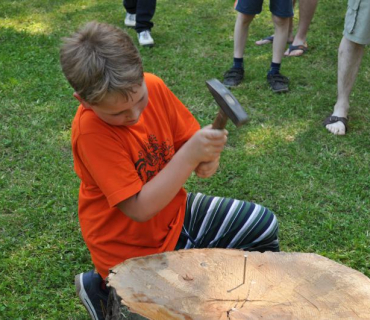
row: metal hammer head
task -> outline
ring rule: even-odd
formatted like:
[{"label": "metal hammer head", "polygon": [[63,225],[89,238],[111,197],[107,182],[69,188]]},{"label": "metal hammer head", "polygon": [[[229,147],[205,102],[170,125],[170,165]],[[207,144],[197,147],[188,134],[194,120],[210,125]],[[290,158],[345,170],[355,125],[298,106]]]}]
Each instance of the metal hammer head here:
[{"label": "metal hammer head", "polygon": [[230,91],[217,79],[212,79],[207,81],[206,82],[207,86],[209,90],[213,96],[215,100],[222,110],[233,123],[237,126],[244,124],[248,120],[248,116],[240,104]]}]

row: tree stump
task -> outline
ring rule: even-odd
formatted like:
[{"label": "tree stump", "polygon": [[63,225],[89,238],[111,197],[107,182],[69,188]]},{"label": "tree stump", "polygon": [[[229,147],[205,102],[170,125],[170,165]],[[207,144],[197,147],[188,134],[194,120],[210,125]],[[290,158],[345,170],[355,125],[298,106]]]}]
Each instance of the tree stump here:
[{"label": "tree stump", "polygon": [[361,273],[317,254],[297,253],[248,252],[231,249],[194,249],[183,250],[130,259],[112,269],[108,279],[108,285],[115,289],[114,293],[122,299],[121,304],[127,306],[132,314],[139,314],[148,319],[158,320],[181,319],[213,320],[262,319],[308,319],[370,319],[370,279]]}]

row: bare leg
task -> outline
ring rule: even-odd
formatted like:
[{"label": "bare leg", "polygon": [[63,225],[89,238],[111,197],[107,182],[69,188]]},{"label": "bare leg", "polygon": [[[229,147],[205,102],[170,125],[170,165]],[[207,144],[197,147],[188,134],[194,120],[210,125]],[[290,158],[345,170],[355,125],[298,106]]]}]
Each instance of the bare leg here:
[{"label": "bare leg", "polygon": [[249,30],[249,26],[253,19],[255,15],[249,15],[238,13],[237,16],[234,29],[234,55],[233,64],[231,68],[224,73],[224,77],[223,84],[228,87],[234,87],[240,84],[244,77],[243,58],[246,43],[248,36]]},{"label": "bare leg", "polygon": [[[290,17],[289,20],[289,25],[288,40],[289,42],[293,42],[294,37],[293,36],[293,30],[294,26],[293,21],[293,17]],[[255,42],[256,45],[261,45],[268,44],[272,43],[272,41],[266,38],[262,39],[261,39]],[[295,6],[296,0],[293,0],[293,7]],[[274,37],[274,35],[270,36],[273,37]],[[318,0],[313,0],[316,1]]]},{"label": "bare leg", "polygon": [[273,15],[272,14],[273,23],[274,21],[275,31],[275,35],[273,45],[273,53],[272,62],[277,63],[281,63],[285,48],[287,41],[289,29],[289,18],[283,18]]},{"label": "bare leg", "polygon": [[[294,24],[293,21],[293,17],[290,17],[289,20],[289,25],[288,40],[289,42],[293,42],[294,38],[293,33]],[[293,0],[292,5],[293,3],[293,9],[295,8],[296,0]]]},{"label": "bare leg", "polygon": [[[293,41],[292,45],[296,46],[299,45],[307,45],[306,41],[307,39],[307,34],[313,17],[317,6],[318,0],[299,0],[299,20],[298,29]],[[303,54],[303,50],[294,50],[289,55],[289,49],[285,53],[286,56],[299,56]]]},{"label": "bare leg", "polygon": [[289,24],[288,39],[289,42],[293,42],[294,38],[293,33],[294,24],[293,21],[293,17],[290,17],[289,20]]},{"label": "bare leg", "polygon": [[247,41],[249,30],[249,26],[252,21],[254,17],[254,15],[248,15],[238,12],[234,30],[234,58],[242,58],[244,53],[246,41]]},{"label": "bare leg", "polygon": [[[337,101],[334,107],[333,116],[343,117],[347,117],[349,108],[349,97],[359,70],[364,51],[364,46],[353,42],[343,37],[338,50],[338,90]],[[332,133],[336,135],[345,135],[345,125],[339,121],[335,123],[327,125],[326,128]]]}]

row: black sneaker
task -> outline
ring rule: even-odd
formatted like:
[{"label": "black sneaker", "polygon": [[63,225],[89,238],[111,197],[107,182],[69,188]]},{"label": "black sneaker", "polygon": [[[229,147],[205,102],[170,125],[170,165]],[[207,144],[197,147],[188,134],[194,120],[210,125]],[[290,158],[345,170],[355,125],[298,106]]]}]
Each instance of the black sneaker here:
[{"label": "black sneaker", "polygon": [[232,68],[225,72],[224,77],[223,84],[228,87],[233,87],[239,85],[242,81],[244,77],[244,69],[236,68]]},{"label": "black sneaker", "polygon": [[288,82],[289,84],[289,79],[281,74],[279,73],[275,74],[268,74],[267,76],[267,80],[273,92],[278,93],[284,92],[288,92],[289,91]]},{"label": "black sneaker", "polygon": [[81,301],[87,310],[93,320],[104,320],[107,313],[107,304],[109,293],[108,289],[105,290],[101,288],[101,284],[103,280],[101,276],[97,273],[92,270],[91,271],[77,275],[75,277],[75,281],[76,291]]}]

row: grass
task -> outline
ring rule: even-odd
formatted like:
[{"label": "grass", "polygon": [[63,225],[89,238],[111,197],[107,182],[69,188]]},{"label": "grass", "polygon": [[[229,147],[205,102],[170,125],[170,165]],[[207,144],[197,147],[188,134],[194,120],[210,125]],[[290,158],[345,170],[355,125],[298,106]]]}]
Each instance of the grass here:
[{"label": "grass", "polygon": [[[229,124],[229,143],[222,157],[220,169],[214,177],[204,180],[191,176],[186,186],[188,190],[255,201],[272,209],[278,217],[280,224],[281,250],[292,252],[313,252],[327,257],[370,276],[370,191],[369,168],[370,113],[369,106],[370,56],[367,49],[351,96],[350,131],[345,137],[329,135],[320,123],[331,112],[336,96],[337,49],[341,39],[346,5],[344,0],[321,0],[309,33],[309,52],[301,58],[285,58],[281,71],[291,78],[291,91],[285,95],[274,95],[267,87],[265,78],[271,57],[271,46],[256,47],[254,41],[272,33],[273,29],[267,5],[252,25],[245,55],[246,81],[233,91],[250,116],[250,124],[238,129]],[[78,179],[74,173],[70,144],[70,127],[77,105],[59,67],[58,52],[61,38],[70,34],[85,21],[96,20],[123,26],[123,10],[120,1],[98,0],[2,0],[0,4],[0,188],[0,319],[89,319],[74,292],[73,275],[92,268],[90,257],[80,234],[77,212]],[[150,50],[140,47],[145,69],[160,76],[195,115],[202,125],[211,123],[217,112],[217,107],[204,82],[212,78],[222,79],[223,72],[231,66],[235,15],[233,1],[189,0],[158,0],[153,32],[156,46]],[[129,34],[136,39],[135,30],[128,30]]]}]

